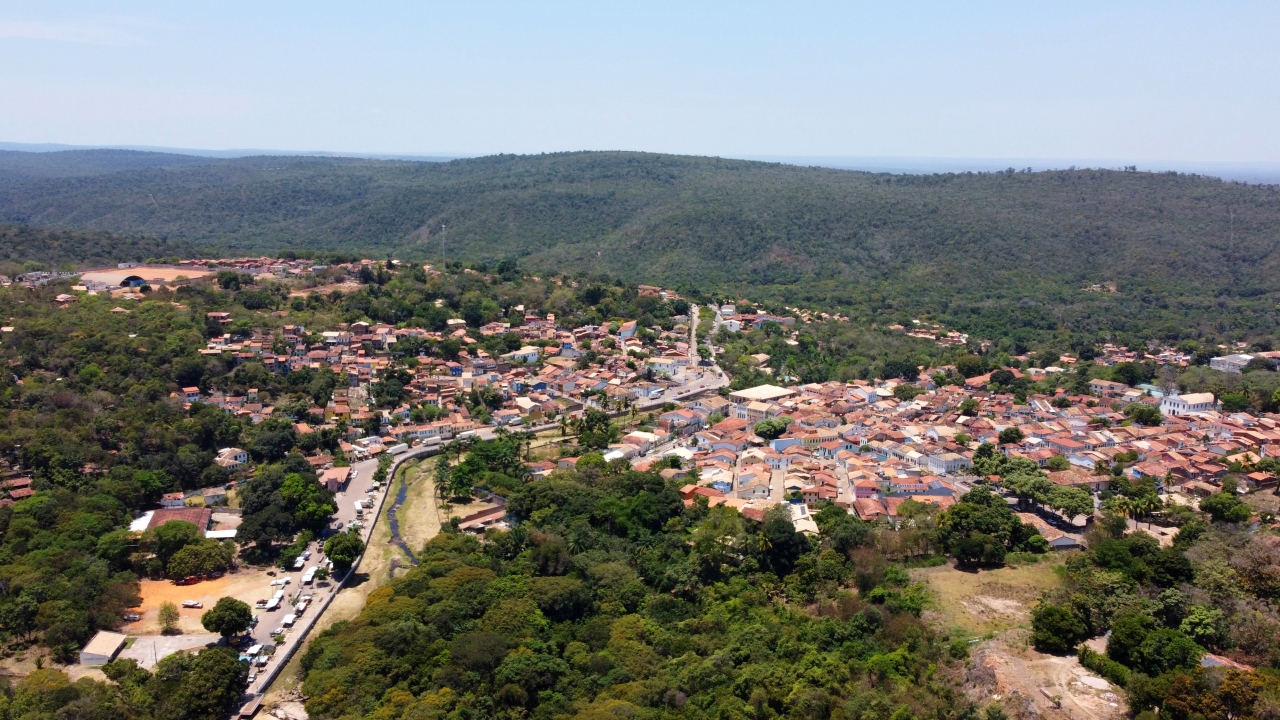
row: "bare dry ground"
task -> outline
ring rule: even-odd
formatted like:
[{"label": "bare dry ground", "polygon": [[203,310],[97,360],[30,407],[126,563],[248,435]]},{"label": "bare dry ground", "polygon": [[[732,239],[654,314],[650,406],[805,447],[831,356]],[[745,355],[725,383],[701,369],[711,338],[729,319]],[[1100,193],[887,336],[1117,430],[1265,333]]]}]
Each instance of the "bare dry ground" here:
[{"label": "bare dry ground", "polygon": [[1280,514],[1280,496],[1278,496],[1270,490],[1263,490],[1245,495],[1242,499],[1251,506],[1256,513],[1268,512],[1274,514]]},{"label": "bare dry ground", "polygon": [[[266,574],[268,568],[243,568],[217,579],[201,581],[193,585],[179,586],[168,580],[141,580],[142,606],[132,611],[141,616],[141,620],[123,625],[120,631],[130,635],[159,634],[161,629],[158,622],[158,610],[161,604],[167,601],[179,606],[180,620],[178,627],[185,633],[202,633],[207,632],[200,623],[201,615],[222,597],[230,596],[243,601],[252,606],[256,600],[270,597],[274,589],[269,586],[273,578]],[[203,609],[186,609],[180,607],[184,600],[194,600],[205,604]],[[298,574],[294,573],[296,583]]]},{"label": "bare dry ground", "polygon": [[1064,554],[1044,556],[1039,562],[971,572],[958,570],[949,565],[911,571],[913,579],[928,584],[935,602],[925,616],[936,625],[956,636],[974,640],[965,689],[973,701],[981,705],[999,702],[1018,718],[1048,717],[1078,720],[1120,720],[1128,710],[1120,690],[1081,666],[1075,656],[1055,656],[1037,652],[1030,644],[1031,611],[1041,594],[1061,582],[1057,569],[1064,561]]},{"label": "bare dry ground", "polygon": [[318,293],[323,295],[327,295],[335,290],[345,293],[352,293],[360,290],[362,286],[357,282],[346,282],[340,283],[321,285],[309,288],[301,288],[294,290],[289,293],[289,297],[305,297],[311,294]]},{"label": "bare dry ground", "polygon": [[1007,631],[996,638],[976,645],[972,654],[965,687],[971,698],[979,704],[1001,703],[1013,716],[1020,718],[1043,717],[1067,720],[1120,720],[1127,715],[1127,706],[1120,690],[1102,678],[1082,667],[1074,656],[1057,656],[1040,653],[1030,647],[1030,631],[1019,629]]}]

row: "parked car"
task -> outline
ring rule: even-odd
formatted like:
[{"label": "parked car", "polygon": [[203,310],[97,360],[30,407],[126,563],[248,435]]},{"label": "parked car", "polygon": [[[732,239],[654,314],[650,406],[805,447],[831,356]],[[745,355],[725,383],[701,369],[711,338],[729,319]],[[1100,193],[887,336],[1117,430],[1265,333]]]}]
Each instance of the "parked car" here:
[{"label": "parked car", "polygon": [[198,601],[192,600],[185,600],[181,603],[183,608],[198,609],[203,608],[203,603]]},{"label": "parked car", "polygon": [[133,613],[127,613],[123,615],[123,620],[130,622],[135,622],[141,619],[140,615]]}]

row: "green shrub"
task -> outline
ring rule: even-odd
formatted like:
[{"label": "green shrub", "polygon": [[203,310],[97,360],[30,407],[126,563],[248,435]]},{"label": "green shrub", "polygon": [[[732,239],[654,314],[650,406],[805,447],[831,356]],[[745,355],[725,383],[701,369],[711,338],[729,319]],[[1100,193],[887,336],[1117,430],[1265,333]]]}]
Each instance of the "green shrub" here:
[{"label": "green shrub", "polygon": [[1096,673],[1118,687],[1126,687],[1129,681],[1130,673],[1128,668],[1116,661],[1109,658],[1105,655],[1092,650],[1085,645],[1081,645],[1078,654],[1078,658],[1082,666]]}]

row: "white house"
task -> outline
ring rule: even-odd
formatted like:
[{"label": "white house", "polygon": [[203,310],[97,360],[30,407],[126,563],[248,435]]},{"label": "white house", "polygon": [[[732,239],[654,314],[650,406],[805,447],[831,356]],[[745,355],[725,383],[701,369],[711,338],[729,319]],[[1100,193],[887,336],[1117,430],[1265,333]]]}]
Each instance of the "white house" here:
[{"label": "white house", "polygon": [[1215,399],[1213,393],[1195,393],[1180,395],[1175,392],[1167,395],[1161,400],[1160,411],[1166,416],[1177,416],[1211,411],[1215,409]]},{"label": "white house", "polygon": [[945,453],[938,455],[931,455],[924,458],[923,465],[935,474],[942,475],[953,473],[965,468],[972,466],[972,461],[965,456],[955,453]]},{"label": "white house", "polygon": [[215,462],[219,465],[229,470],[235,469],[247,463],[249,458],[248,454],[245,450],[233,447],[220,449],[215,458]]},{"label": "white house", "polygon": [[650,358],[647,362],[648,366],[657,374],[670,376],[676,373],[678,367],[675,359],[668,357]]},{"label": "white house", "polygon": [[1230,355],[1212,358],[1210,361],[1210,368],[1228,373],[1241,374],[1244,368],[1250,361],[1254,359],[1254,356],[1249,354],[1234,354]]},{"label": "white house", "polygon": [[539,356],[539,348],[532,346],[523,346],[518,350],[503,354],[502,357],[507,360],[514,362],[523,362],[528,364],[537,363]]}]

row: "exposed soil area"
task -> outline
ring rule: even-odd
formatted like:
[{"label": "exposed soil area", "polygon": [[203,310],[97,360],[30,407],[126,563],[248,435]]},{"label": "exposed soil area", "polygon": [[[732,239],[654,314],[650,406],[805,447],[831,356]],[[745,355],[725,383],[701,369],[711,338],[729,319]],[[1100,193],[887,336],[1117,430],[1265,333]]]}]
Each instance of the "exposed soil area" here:
[{"label": "exposed soil area", "polygon": [[[130,635],[159,634],[161,630],[158,620],[158,611],[161,604],[168,601],[178,606],[181,618],[178,627],[185,633],[203,633],[207,632],[200,623],[201,615],[223,597],[233,597],[252,605],[259,599],[269,598],[275,589],[269,585],[273,578],[266,574],[267,569],[241,567],[238,571],[226,574],[221,578],[201,581],[193,585],[177,585],[169,580],[141,580],[142,605],[132,611],[142,617],[139,621],[124,624],[119,631]],[[187,599],[203,603],[204,607],[200,609],[181,608],[181,603]],[[289,585],[290,590],[296,589],[301,573],[293,573],[293,584]]]},{"label": "exposed soil area", "polygon": [[1082,667],[1074,656],[1057,656],[1040,653],[1030,647],[1028,630],[1011,630],[994,639],[976,645],[971,656],[971,667],[965,679],[965,687],[971,698],[979,704],[1001,703],[1012,716],[1023,718],[1042,717],[1081,720],[1120,720],[1127,715],[1127,706],[1120,690],[1104,679]]}]

